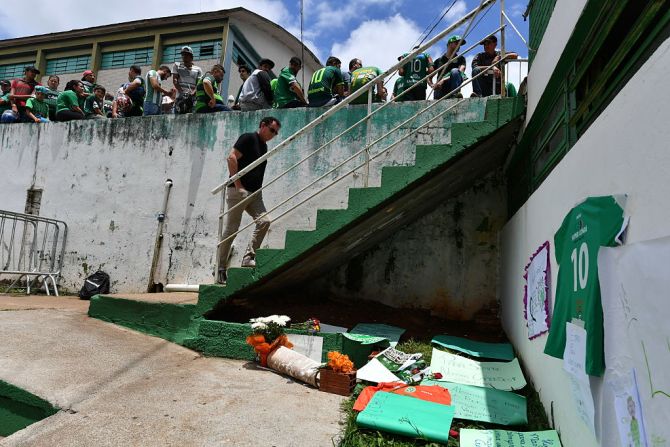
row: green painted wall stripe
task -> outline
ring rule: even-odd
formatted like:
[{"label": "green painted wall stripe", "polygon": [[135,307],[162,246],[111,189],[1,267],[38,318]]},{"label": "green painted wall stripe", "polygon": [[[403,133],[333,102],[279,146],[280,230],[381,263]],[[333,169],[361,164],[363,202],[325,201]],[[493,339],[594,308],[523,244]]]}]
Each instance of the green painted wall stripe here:
[{"label": "green painted wall stripe", "polygon": [[0,381],[0,436],[9,436],[15,432],[56,413],[58,409],[45,400],[34,395],[22,389],[3,381]]}]

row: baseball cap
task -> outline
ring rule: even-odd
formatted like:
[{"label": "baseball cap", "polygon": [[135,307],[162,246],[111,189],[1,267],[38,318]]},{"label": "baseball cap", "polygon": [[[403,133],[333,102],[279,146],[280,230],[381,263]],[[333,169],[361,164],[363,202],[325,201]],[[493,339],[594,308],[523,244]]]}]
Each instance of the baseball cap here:
[{"label": "baseball cap", "polygon": [[82,77],[86,77],[85,76],[94,74],[92,70],[87,70],[83,72]]},{"label": "baseball cap", "polygon": [[39,74],[41,73],[36,67],[31,65],[32,66],[27,66],[24,68],[24,72],[29,71],[31,71],[37,74]]},{"label": "baseball cap", "polygon": [[497,37],[494,35],[490,35],[483,39],[480,43],[482,45],[484,45],[490,42],[494,42],[497,43]]},{"label": "baseball cap", "polygon": [[180,52],[181,54],[186,53],[193,55],[194,54],[192,48],[189,46],[183,46]]},{"label": "baseball cap", "polygon": [[449,37],[448,42],[448,43],[457,42],[461,41],[461,45],[462,45],[466,44],[466,40],[461,38],[461,36],[459,35],[453,35]]},{"label": "baseball cap", "polygon": [[48,89],[46,87],[42,86],[36,86],[35,88],[35,92],[38,93],[48,93]]},{"label": "baseball cap", "polygon": [[269,65],[271,70],[273,67],[274,69],[275,64],[272,60],[265,58],[264,58],[259,61],[259,66],[262,65]]}]

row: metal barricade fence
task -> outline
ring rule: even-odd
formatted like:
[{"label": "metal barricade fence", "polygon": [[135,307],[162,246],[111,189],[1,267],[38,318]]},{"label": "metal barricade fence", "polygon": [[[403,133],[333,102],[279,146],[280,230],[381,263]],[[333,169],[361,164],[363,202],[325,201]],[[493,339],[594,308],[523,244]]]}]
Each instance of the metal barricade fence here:
[{"label": "metal barricade fence", "polygon": [[32,215],[0,210],[0,280],[9,284],[8,288],[0,287],[0,291],[5,293],[14,288],[20,287],[23,278],[25,282],[26,293],[30,295],[30,289],[36,281],[42,280],[46,293],[50,295],[49,280],[57,297],[58,289],[57,284],[60,277],[64,259],[68,228],[65,222],[58,220]]}]

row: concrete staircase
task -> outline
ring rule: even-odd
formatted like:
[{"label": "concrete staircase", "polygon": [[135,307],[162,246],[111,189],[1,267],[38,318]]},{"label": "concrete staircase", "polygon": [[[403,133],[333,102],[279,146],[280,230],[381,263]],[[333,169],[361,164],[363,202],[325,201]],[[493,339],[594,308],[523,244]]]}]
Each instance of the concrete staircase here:
[{"label": "concrete staircase", "polygon": [[196,338],[221,334],[202,334],[199,327],[204,317],[216,317],[217,305],[242,293],[246,297],[262,296],[295,286],[345,263],[355,256],[371,248],[405,225],[430,212],[440,203],[464,190],[474,182],[502,164],[520,123],[519,119],[523,111],[523,98],[488,99],[484,120],[475,122],[453,123],[451,130],[451,144],[417,145],[415,163],[410,166],[386,166],[382,168],[381,186],[349,189],[347,209],[321,209],[317,211],[316,228],[308,231],[286,231],[284,249],[262,249],[257,252],[257,268],[229,268],[227,285],[200,285],[197,304],[183,304],[139,302],[99,296],[92,299],[89,316],[113,322],[191,346]]}]

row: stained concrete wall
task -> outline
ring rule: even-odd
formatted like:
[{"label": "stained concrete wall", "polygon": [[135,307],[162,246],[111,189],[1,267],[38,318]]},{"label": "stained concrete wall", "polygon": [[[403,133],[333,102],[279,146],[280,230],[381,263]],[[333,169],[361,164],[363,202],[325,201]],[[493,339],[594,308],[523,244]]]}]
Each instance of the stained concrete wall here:
[{"label": "stained concrete wall", "polygon": [[[114,292],[138,292],[146,288],[165,182],[169,177],[173,182],[157,279],[161,283],[212,283],[220,197],[209,192],[227,177],[225,158],[239,135],[256,129],[261,117],[271,112],[283,122],[281,137],[286,137],[316,118],[323,110],[305,109],[221,114],[147,117],[66,123],[0,125],[0,165],[10,174],[0,178],[0,209],[24,211],[27,188],[43,188],[41,215],[64,220],[70,227],[62,284],[70,289],[79,289],[83,277],[100,267],[110,273]],[[329,173],[330,169],[360,149],[367,136],[365,128],[358,128],[329,150],[317,155],[272,185],[263,193],[268,206],[278,204],[292,192],[323,176],[317,187],[332,181],[341,171]],[[371,186],[380,184],[380,166],[413,163],[415,144],[445,143],[449,141],[451,121],[474,121],[483,119],[485,100],[471,100],[448,112],[445,116],[372,163],[369,182]],[[265,183],[365,116],[365,106],[355,106],[346,109],[302,138],[269,162]],[[358,170],[326,193],[315,198],[296,211],[274,222],[264,246],[283,248],[285,229],[313,229],[316,208],[338,208],[346,206],[348,186],[363,186],[362,170]],[[422,103],[391,104],[376,116],[370,137],[378,137],[417,112]],[[248,229],[237,238],[231,264],[236,265],[249,237]],[[418,117],[399,131],[404,134],[427,118]],[[426,114],[431,116],[454,104],[447,100]],[[269,213],[275,220],[294,200]],[[387,137],[371,150],[373,155],[390,142]],[[347,167],[364,159],[358,155]]]},{"label": "stained concrete wall", "polygon": [[[670,40],[666,40],[654,53],[571,149],[543,183],[505,226],[502,233],[501,266],[501,300],[504,328],[522,359],[548,413],[551,411],[565,447],[619,446],[618,433],[607,431],[601,434],[601,441],[597,442],[580,419],[574,406],[570,383],[563,369],[563,361],[543,354],[547,336],[528,341],[523,311],[523,270],[530,257],[542,243],[553,238],[567,212],[585,197],[628,193],[626,211],[631,217],[627,238],[627,244],[667,236],[670,232],[670,207],[666,204],[670,191],[670,153],[667,148],[670,134],[667,90],[658,89],[667,79],[667,67],[670,62]],[[604,410],[600,402],[604,385],[601,378],[590,378],[596,411],[595,419],[597,430]],[[667,308],[667,296],[648,296],[650,308]],[[552,249],[551,258],[552,300],[555,295],[558,269]]]},{"label": "stained concrete wall", "polygon": [[497,300],[498,255],[498,234],[506,219],[506,195],[500,172],[496,171],[456,197],[435,204],[435,210],[397,233],[387,240],[345,265],[308,285],[310,291],[345,300],[373,298],[391,306],[430,309],[433,314],[450,319],[470,320],[480,309]]}]

